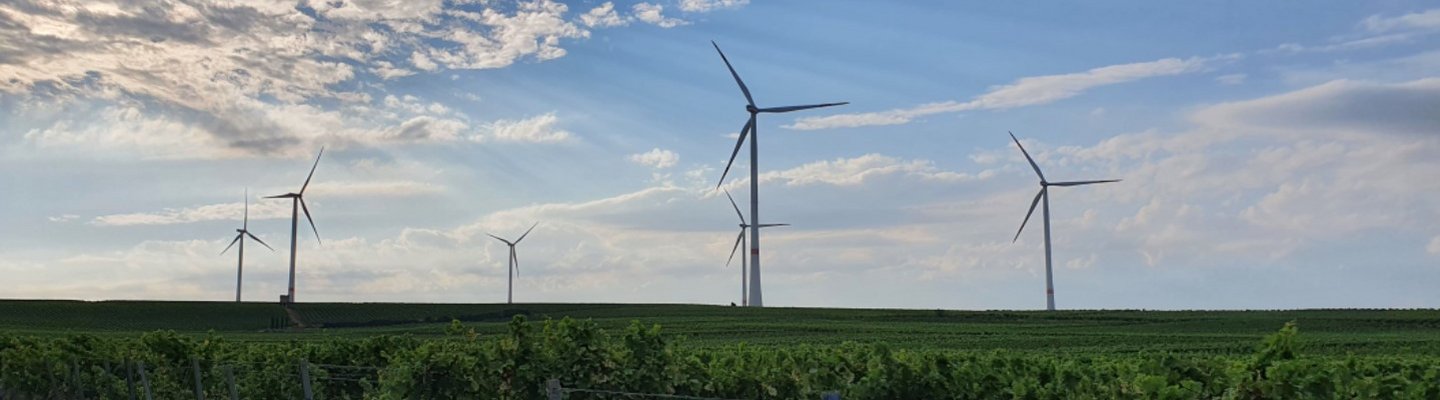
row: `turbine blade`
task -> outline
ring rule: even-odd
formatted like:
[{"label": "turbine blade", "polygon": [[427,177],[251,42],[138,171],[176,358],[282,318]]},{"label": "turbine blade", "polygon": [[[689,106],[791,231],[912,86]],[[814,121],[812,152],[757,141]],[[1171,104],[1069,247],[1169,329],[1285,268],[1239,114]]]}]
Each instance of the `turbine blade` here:
[{"label": "turbine blade", "polygon": [[742,229],[738,236],[730,254],[730,256],[725,265],[728,267],[731,263],[733,261],[734,257],[745,237],[745,233],[743,229]]},{"label": "turbine blade", "polygon": [[292,193],[289,193],[285,194],[277,195],[262,197],[267,199],[282,198],[288,198],[297,197]]},{"label": "turbine blade", "polygon": [[760,228],[773,227],[777,227],[790,226],[790,224],[786,223],[779,223],[777,224],[761,224],[757,226]]},{"label": "turbine blade", "polygon": [[742,225],[747,223],[746,222],[742,212],[738,207],[730,193],[726,189],[725,193],[735,211],[736,211]]},{"label": "turbine blade", "polygon": [[302,209],[317,239],[317,243],[323,244],[323,242],[318,234],[318,230],[315,225],[302,196],[299,200]]},{"label": "turbine blade", "polygon": [[748,88],[730,63],[727,58],[714,41],[712,41],[712,44],[722,58],[732,76],[737,83],[745,97],[749,106],[754,107],[755,103],[751,94]]},{"label": "turbine blade", "polygon": [[515,271],[516,276],[520,275],[519,263],[518,262],[518,257],[513,245],[510,248],[512,264]]},{"label": "turbine blade", "polygon": [[1012,240],[1012,243],[1018,241],[1018,237],[1027,223],[1029,218],[1031,217],[1042,196],[1046,193],[1046,189],[1042,188],[1037,194],[1033,200],[1028,212],[1020,227],[1015,236]]},{"label": "turbine blade", "polygon": [[517,244],[521,242],[538,224],[538,221],[537,221],[518,238],[514,243]]},{"label": "turbine blade", "polygon": [[1013,134],[1013,132],[1009,132],[1007,131],[1020,149],[1024,155],[1034,171],[1041,180],[1042,182],[1045,181],[1043,174],[1038,166],[1028,153],[1023,147],[1018,140]]},{"label": "turbine blade", "polygon": [[511,242],[509,242],[509,241],[500,237],[487,233],[487,235],[498,240],[503,242],[510,246]]},{"label": "turbine blade", "polygon": [[795,106],[777,107],[759,109],[759,112],[768,113],[783,113],[818,108],[837,106],[849,104],[848,102],[839,102],[837,103],[831,103],[808,105]]},{"label": "turbine blade", "polygon": [[222,255],[227,252],[232,247],[242,238],[243,234],[237,234],[237,235],[233,241],[228,245],[227,246],[220,254]]},{"label": "turbine blade", "polygon": [[1122,181],[1119,179],[1115,179],[1111,180],[1100,180],[1082,181],[1060,182],[1048,183],[1049,186],[1077,186],[1093,184],[1106,183],[1117,182]]},{"label": "turbine blade", "polygon": [[276,251],[269,245],[264,242],[260,239],[247,231],[243,233],[248,236],[252,239],[266,247],[272,251]]},{"label": "turbine blade", "polygon": [[248,230],[248,188],[245,189],[244,210],[244,215],[242,227],[242,230]]},{"label": "turbine blade", "polygon": [[736,145],[728,162],[716,187],[719,188],[724,182],[729,170],[732,166],[735,159],[742,147],[750,131],[754,129],[754,125],[756,121],[754,113],[752,114],[740,133]]},{"label": "turbine blade", "polygon": [[298,193],[302,195],[308,186],[315,171],[318,166],[318,163],[323,155],[324,148],[323,145],[319,152],[310,172],[307,176],[307,179]]}]

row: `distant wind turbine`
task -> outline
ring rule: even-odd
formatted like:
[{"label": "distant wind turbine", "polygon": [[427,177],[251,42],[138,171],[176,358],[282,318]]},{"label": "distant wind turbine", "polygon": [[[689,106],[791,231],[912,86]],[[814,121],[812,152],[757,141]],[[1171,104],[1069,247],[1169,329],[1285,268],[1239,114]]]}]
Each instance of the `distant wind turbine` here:
[{"label": "distant wind turbine", "polygon": [[248,188],[245,192],[245,203],[243,217],[242,228],[236,230],[237,234],[230,244],[221,253],[222,255],[239,242],[238,254],[237,275],[236,298],[237,303],[241,302],[241,285],[243,273],[244,239],[247,236],[260,244],[274,252],[273,248],[248,231]]},{"label": "distant wind turbine", "polygon": [[1115,182],[1122,181],[1118,179],[1062,182],[1048,182],[1038,166],[1028,154],[1015,136],[1010,132],[1012,139],[1025,157],[1034,171],[1040,179],[1039,183],[1041,187],[1034,199],[1024,220],[1012,241],[1017,241],[1019,236],[1032,214],[1037,204],[1044,200],[1043,214],[1044,222],[1044,235],[1045,253],[1047,310],[1051,311],[1055,310],[1054,292],[1052,266],[1051,233],[1048,188],[1052,186],[1063,187]]},{"label": "distant wind turbine", "polygon": [[323,155],[324,148],[322,147],[304,183],[298,192],[289,193],[265,197],[266,198],[292,198],[292,222],[289,269],[289,281],[286,302],[291,303],[296,302],[295,293],[295,280],[297,237],[299,213],[302,209],[317,239],[317,243],[321,241],[312,218],[304,201],[303,194],[311,180],[320,160]]},{"label": "distant wind turbine", "polygon": [[[725,193],[740,220],[739,226],[740,230],[735,244],[732,248],[732,252],[727,260],[726,266],[728,267],[733,260],[738,249],[743,252],[746,247],[743,243],[746,236],[746,231],[749,227],[742,213],[728,191],[728,189]],[[747,264],[744,257],[741,257],[742,262],[741,266],[742,276],[742,289],[741,306],[748,306],[748,287],[746,281],[746,269]],[[760,228],[786,226],[791,224],[780,223],[782,224],[761,224],[757,226]]]},{"label": "distant wind turbine", "polygon": [[[712,42],[747,101],[746,110],[749,114],[749,118],[740,132],[736,145],[717,185],[717,190],[724,180],[747,137],[750,136],[750,209],[752,221],[759,221],[758,211],[759,207],[758,172],[758,147],[757,114],[762,113],[784,113],[809,109],[845,105],[849,102],[763,108],[757,107],[748,88],[715,42]],[[763,307],[760,272],[760,238],[758,225],[751,225],[749,237],[750,245],[749,306]]]},{"label": "distant wind turbine", "polygon": [[509,258],[507,268],[509,277],[507,285],[507,304],[513,303],[513,279],[518,273],[518,259],[516,253],[515,246],[519,244],[534,228],[538,223],[537,221],[517,239],[513,242],[497,236],[493,234],[486,234],[504,243],[509,247]]}]

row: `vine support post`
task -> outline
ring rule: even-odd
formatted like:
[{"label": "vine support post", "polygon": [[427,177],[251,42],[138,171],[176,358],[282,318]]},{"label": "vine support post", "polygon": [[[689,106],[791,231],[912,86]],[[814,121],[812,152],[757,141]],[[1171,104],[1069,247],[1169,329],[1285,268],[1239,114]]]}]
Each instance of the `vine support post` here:
[{"label": "vine support post", "polygon": [[300,363],[300,375],[301,383],[305,400],[312,400],[314,399],[309,372],[309,364],[307,360],[301,358]]},{"label": "vine support post", "polygon": [[133,376],[133,363],[128,359],[124,359],[125,369],[125,378],[129,400],[136,400],[135,386]]},{"label": "vine support post", "polygon": [[141,379],[143,390],[146,400],[153,400],[150,383],[148,377],[144,361],[138,361],[138,365],[139,373]]},{"label": "vine support post", "polygon": [[234,373],[232,365],[225,365],[223,368],[231,400],[240,400],[237,387],[235,381]]},{"label": "vine support post", "polygon": [[194,379],[194,393],[197,400],[204,400],[204,393],[202,375],[199,363],[198,357],[191,356],[191,363]]},{"label": "vine support post", "polygon": [[562,387],[560,381],[557,379],[552,378],[547,380],[546,385],[547,400],[562,400]]}]

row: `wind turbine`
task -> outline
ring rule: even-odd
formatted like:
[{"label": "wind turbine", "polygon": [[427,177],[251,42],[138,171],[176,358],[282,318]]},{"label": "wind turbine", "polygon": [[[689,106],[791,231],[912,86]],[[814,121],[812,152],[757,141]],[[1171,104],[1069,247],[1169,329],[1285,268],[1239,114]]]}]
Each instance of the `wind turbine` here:
[{"label": "wind turbine", "polygon": [[1044,200],[1043,214],[1044,220],[1044,235],[1045,251],[1047,311],[1055,311],[1054,291],[1052,268],[1050,213],[1048,194],[1048,188],[1052,186],[1063,187],[1115,182],[1122,181],[1118,179],[1082,181],[1056,182],[1047,181],[1037,164],[1028,154],[1011,131],[1010,136],[1027,160],[1034,171],[1040,179],[1039,183],[1041,188],[1033,200],[1028,212],[1011,243],[1015,242],[1033,213],[1037,204]]},{"label": "wind turbine", "polygon": [[[717,185],[717,189],[723,183],[734,160],[749,135],[750,139],[750,185],[751,221],[759,221],[758,210],[759,197],[758,182],[758,145],[757,116],[761,113],[783,113],[818,108],[845,105],[849,102],[763,108],[757,107],[748,88],[715,42],[711,43],[717,50],[747,101],[746,110],[749,114],[749,118],[740,132],[736,145]],[[760,254],[759,225],[751,225],[749,235],[750,267],[748,302],[750,306],[763,307],[760,273]]]},{"label": "wind turbine", "polygon": [[260,244],[274,252],[273,248],[248,231],[248,188],[245,192],[245,205],[243,217],[242,228],[236,230],[237,234],[230,244],[221,253],[222,255],[239,242],[240,247],[237,249],[239,261],[237,267],[236,303],[241,302],[241,284],[243,272],[244,238],[247,236]]},{"label": "wind turbine", "polygon": [[289,281],[286,302],[291,303],[296,302],[295,291],[296,249],[299,211],[303,210],[316,236],[317,242],[321,241],[311,216],[303,200],[303,194],[309,184],[324,150],[323,146],[318,154],[311,171],[299,191],[280,195],[269,196],[264,198],[292,198],[292,222],[289,269]]},{"label": "wind turbine", "polygon": [[534,228],[538,223],[537,221],[517,239],[513,242],[492,234],[486,234],[504,243],[509,247],[509,258],[507,268],[507,272],[509,276],[507,286],[507,304],[513,303],[513,279],[518,273],[518,259],[516,253],[515,248]]},{"label": "wind turbine", "polygon": [[[728,267],[734,258],[737,250],[742,250],[746,247],[743,243],[746,236],[746,230],[750,225],[747,224],[743,214],[727,190],[725,193],[740,220],[739,226],[740,230],[735,244],[732,248],[732,252],[727,260],[726,266]],[[744,257],[742,257],[741,271],[742,271],[742,289],[741,306],[748,306],[748,289],[746,281],[746,269],[747,264]],[[761,224],[757,226],[760,228],[786,226],[791,225],[782,223],[780,224]]]}]

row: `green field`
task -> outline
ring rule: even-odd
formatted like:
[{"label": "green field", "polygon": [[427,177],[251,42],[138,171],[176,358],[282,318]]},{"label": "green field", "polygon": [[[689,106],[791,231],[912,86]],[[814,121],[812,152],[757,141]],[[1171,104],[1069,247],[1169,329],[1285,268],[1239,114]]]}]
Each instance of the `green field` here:
[{"label": "green field", "polygon": [[235,340],[256,341],[312,340],[339,337],[361,337],[385,334],[408,334],[422,338],[440,335],[454,318],[483,335],[502,334],[512,315],[526,315],[533,321],[568,317],[593,321],[602,328],[615,331],[635,322],[660,325],[666,334],[678,338],[677,346],[712,348],[744,343],[754,346],[837,345],[844,342],[879,343],[905,349],[1012,350],[1078,354],[1105,354],[1163,351],[1222,355],[1251,353],[1258,339],[1293,320],[1304,330],[1306,352],[1314,354],[1405,355],[1440,355],[1440,310],[1177,311],[989,311],[769,308],[760,309],[717,306],[654,304],[406,304],[310,303],[293,306],[306,329],[271,329],[274,319],[289,320],[279,305],[262,303],[109,301],[105,302],[51,301],[0,301],[0,331],[18,334],[50,335],[68,332],[126,336],[158,329],[197,334],[215,331]]},{"label": "green field", "polygon": [[977,311],[773,308],[759,309],[690,305],[562,304],[299,304],[288,311],[277,305],[192,302],[0,301],[0,396],[46,398],[126,398],[136,393],[136,371],[141,369],[158,398],[194,398],[197,382],[208,398],[223,398],[234,389],[244,398],[300,398],[307,383],[320,399],[439,399],[462,398],[543,399],[545,382],[553,378],[574,389],[566,399],[629,398],[583,392],[593,390],[738,399],[812,399],[834,390],[848,399],[1073,399],[1227,399],[1440,399],[1440,312],[1433,310],[1168,311]]}]

